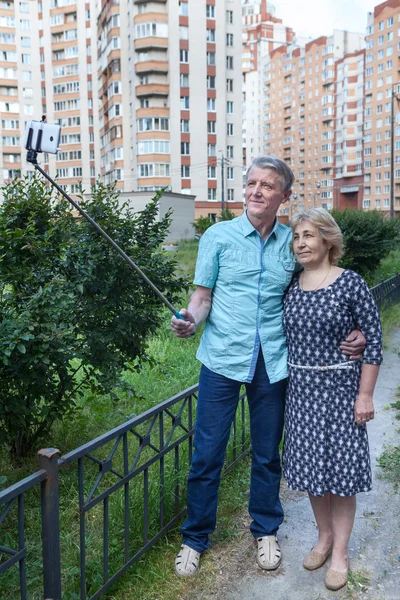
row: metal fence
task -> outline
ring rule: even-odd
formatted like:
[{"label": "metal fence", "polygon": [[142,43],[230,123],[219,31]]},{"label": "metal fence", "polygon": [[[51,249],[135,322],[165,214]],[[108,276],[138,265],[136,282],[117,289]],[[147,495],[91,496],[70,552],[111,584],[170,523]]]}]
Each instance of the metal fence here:
[{"label": "metal fence", "polygon": [[380,311],[384,308],[388,307],[400,300],[400,273],[390,278],[371,288],[371,292],[378,307]]},{"label": "metal fence", "polygon": [[[40,483],[40,497],[37,501],[41,511],[42,535],[40,546],[43,579],[39,597],[51,600],[62,600],[62,564],[63,548],[60,542],[60,483],[64,469],[76,468],[76,497],[71,497],[70,502],[76,502],[78,561],[75,596],[79,593],[81,600],[96,600],[132,565],[169,530],[175,527],[186,511],[185,500],[186,479],[193,449],[194,421],[198,387],[194,386],[60,458],[59,450],[51,449],[39,451],[40,471],[0,492],[0,522],[5,540],[0,547],[0,576],[8,574],[19,565],[19,581],[13,580],[15,589],[7,588],[8,598],[15,600],[18,596],[23,600],[28,599],[27,570],[28,544],[25,538],[26,523],[24,507],[25,494],[37,490]],[[244,393],[240,398],[232,429],[225,470],[231,469],[250,451],[249,422]],[[380,310],[400,300],[400,276],[399,274],[370,289]],[[94,570],[88,567],[88,540],[92,541],[94,533],[98,543],[101,537],[101,584],[89,580]],[[7,521],[15,512],[18,526],[13,548],[7,528]],[[113,521],[120,517],[117,544],[112,537]],[[1,600],[7,600],[2,590]]]},{"label": "metal fence", "polygon": [[[60,458],[59,450],[40,450],[40,471],[0,493],[0,506],[5,506],[0,516],[0,523],[4,522],[13,504],[18,503],[18,549],[8,545],[0,546],[0,576],[19,565],[19,589],[7,590],[10,599],[30,597],[26,570],[27,546],[25,542],[24,505],[24,494],[41,483],[41,510],[42,520],[43,592],[38,597],[55,600],[67,597],[62,590],[63,545],[60,541],[60,503],[63,499],[60,487],[64,470],[76,469],[76,498],[70,490],[69,502],[76,502],[77,537],[76,544],[79,549],[79,564],[75,578],[76,588],[74,598],[79,592],[81,600],[96,600],[132,565],[169,530],[177,525],[186,511],[185,500],[186,479],[193,448],[195,405],[198,387],[194,386]],[[250,450],[248,411],[244,393],[240,398],[232,428],[225,467],[225,471],[234,467]],[[101,584],[95,583],[98,579],[99,561],[95,562],[96,577],[89,578],[93,573],[93,558],[88,568],[87,554],[95,539],[101,547]],[[4,587],[0,597],[5,600]],[[118,521],[116,533],[114,523]]]}]

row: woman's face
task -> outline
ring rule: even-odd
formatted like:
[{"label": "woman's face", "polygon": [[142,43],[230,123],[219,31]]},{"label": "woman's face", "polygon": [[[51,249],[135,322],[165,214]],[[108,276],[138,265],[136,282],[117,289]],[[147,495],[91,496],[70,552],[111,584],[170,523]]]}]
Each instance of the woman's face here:
[{"label": "woman's face", "polygon": [[303,266],[310,266],[317,267],[329,258],[329,252],[330,248],[317,229],[311,222],[308,221],[298,224],[293,235],[293,248],[298,262]]}]

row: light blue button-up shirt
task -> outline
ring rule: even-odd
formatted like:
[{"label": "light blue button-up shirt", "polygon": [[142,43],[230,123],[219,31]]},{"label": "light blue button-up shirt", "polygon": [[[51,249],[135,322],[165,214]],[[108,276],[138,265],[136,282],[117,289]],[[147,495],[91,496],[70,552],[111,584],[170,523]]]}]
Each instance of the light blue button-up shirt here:
[{"label": "light blue button-up shirt", "polygon": [[276,221],[271,233],[265,242],[244,213],[240,218],[215,224],[204,233],[200,241],[194,284],[212,289],[212,305],[196,357],[212,371],[241,382],[249,382],[253,379],[257,358],[261,347],[269,379],[272,384],[287,377],[287,349],[282,320],[283,294],[291,279],[296,262],[289,245],[292,237],[290,228]]}]

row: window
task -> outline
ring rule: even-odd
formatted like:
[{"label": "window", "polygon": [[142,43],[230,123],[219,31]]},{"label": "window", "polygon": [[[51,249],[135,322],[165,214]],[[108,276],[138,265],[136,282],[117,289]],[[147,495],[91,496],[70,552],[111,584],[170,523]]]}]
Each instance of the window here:
[{"label": "window", "polygon": [[387,26],[390,27],[392,26],[394,21],[393,17],[389,17],[387,21]]},{"label": "window", "polygon": [[181,73],[180,76],[180,86],[183,87],[189,87],[189,76],[190,75]]},{"label": "window", "polygon": [[190,143],[188,142],[181,142],[181,155],[190,155]]},{"label": "window", "polygon": [[181,178],[190,178],[190,166],[188,165],[181,165]]},{"label": "window", "polygon": [[180,106],[181,110],[186,110],[190,108],[190,97],[188,96],[181,96],[180,99]]},{"label": "window", "polygon": [[208,122],[207,120],[207,132],[213,134],[217,133],[216,132],[216,121],[213,121],[209,120]]},{"label": "window", "polygon": [[226,36],[226,45],[231,47],[232,46],[234,45],[233,38],[233,34],[231,33],[227,33]]},{"label": "window", "polygon": [[233,136],[234,134],[234,124],[232,123],[227,123],[227,136]]},{"label": "window", "polygon": [[207,172],[208,176],[208,179],[216,179],[216,166],[208,166]]},{"label": "window", "polygon": [[207,144],[207,155],[210,156],[216,156],[216,145],[214,144],[209,144],[211,143]]},{"label": "window", "polygon": [[180,26],[179,29],[179,35],[180,39],[184,40],[188,40],[189,38],[189,30],[187,26]]},{"label": "window", "polygon": [[215,52],[207,52],[207,65],[211,66],[215,66],[216,63],[215,58],[216,55]]},{"label": "window", "polygon": [[209,42],[215,42],[215,29],[207,29],[206,32],[206,40]]},{"label": "window", "polygon": [[228,145],[226,149],[226,152],[227,158],[233,158],[234,156],[234,147],[230,145]]},{"label": "window", "polygon": [[229,92],[233,92],[233,79],[227,79],[226,82],[226,91]]},{"label": "window", "polygon": [[184,2],[180,1],[179,4],[179,14],[182,16],[188,16],[188,2]]},{"label": "window", "polygon": [[234,180],[234,168],[232,167],[227,167],[227,179],[230,180]]},{"label": "window", "polygon": [[148,118],[141,118],[137,119],[137,123],[138,131],[169,131],[169,119],[162,117],[152,117]]},{"label": "window", "polygon": [[233,11],[231,10],[227,10],[226,13],[226,23],[229,24],[233,24]]},{"label": "window", "polygon": [[228,188],[227,191],[227,200],[232,202],[233,200],[234,202],[234,189],[230,188]]},{"label": "window", "polygon": [[31,55],[29,54],[22,54],[22,63],[25,64],[31,64]]},{"label": "window", "polygon": [[208,200],[211,201],[215,200],[217,199],[216,190],[215,188],[208,188]]},{"label": "window", "polygon": [[211,112],[215,112],[216,110],[216,99],[214,98],[207,98],[207,111]]},{"label": "window", "polygon": [[378,30],[381,31],[384,29],[384,21],[380,21],[382,22],[379,22],[378,26]]},{"label": "window", "polygon": [[365,199],[364,197],[363,202],[363,208],[370,208],[370,199]]},{"label": "window", "polygon": [[180,131],[183,133],[188,133],[189,131],[189,120],[185,119],[181,119],[180,122]]},{"label": "window", "polygon": [[208,5],[207,3],[206,8],[206,17],[210,19],[214,19],[215,17],[215,6],[213,5]]},{"label": "window", "polygon": [[188,63],[189,61],[188,54],[189,54],[188,50],[182,50],[181,48],[180,53],[180,62],[183,63]]},{"label": "window", "polygon": [[233,70],[233,56],[227,56],[226,59],[226,68],[229,70]]},{"label": "window", "polygon": [[216,87],[216,77],[214,76],[207,76],[207,89],[215,89]]},{"label": "window", "polygon": [[[150,154],[170,154],[170,144],[169,140],[142,140],[137,143],[137,155]],[[124,149],[120,148],[114,148],[113,151],[117,151],[114,158],[117,159],[122,159],[123,157],[122,153]]]}]

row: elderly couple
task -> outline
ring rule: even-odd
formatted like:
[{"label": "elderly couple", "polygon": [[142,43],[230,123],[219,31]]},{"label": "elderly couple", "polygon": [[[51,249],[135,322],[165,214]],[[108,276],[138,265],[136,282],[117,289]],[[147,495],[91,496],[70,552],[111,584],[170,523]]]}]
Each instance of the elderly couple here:
[{"label": "elderly couple", "polygon": [[302,564],[309,571],[321,567],[331,554],[330,569],[324,574],[327,589],[336,590],[346,585],[349,570],[348,544],[354,521],[357,493],[371,489],[371,473],[366,423],[374,417],[373,392],[382,358],[380,322],[378,312],[364,280],[357,273],[336,267],[342,248],[342,233],[329,213],[321,209],[312,209],[294,216],[290,229],[276,220],[277,209],[290,197],[294,175],[285,162],[270,154],[253,160],[247,173],[246,190],[246,211],[241,217],[214,225],[201,238],[194,282],[197,287],[186,310],[181,311],[185,321],[172,318],[171,326],[176,336],[186,338],[202,323],[206,323],[197,356],[201,363],[195,435],[195,449],[189,475],[187,496],[188,516],[182,527],[183,543],[175,562],[176,573],[181,576],[194,575],[199,567],[201,553],[209,547],[209,536],[215,529],[220,475],[241,385],[245,385],[249,404],[252,448],[252,459],[249,510],[252,520],[250,528],[257,545],[256,561],[261,569],[275,570],[281,562],[281,551],[276,535],[284,517],[279,494],[281,471],[279,447],[283,432],[286,400],[283,470],[288,487],[308,493],[318,528],[318,538]]}]

